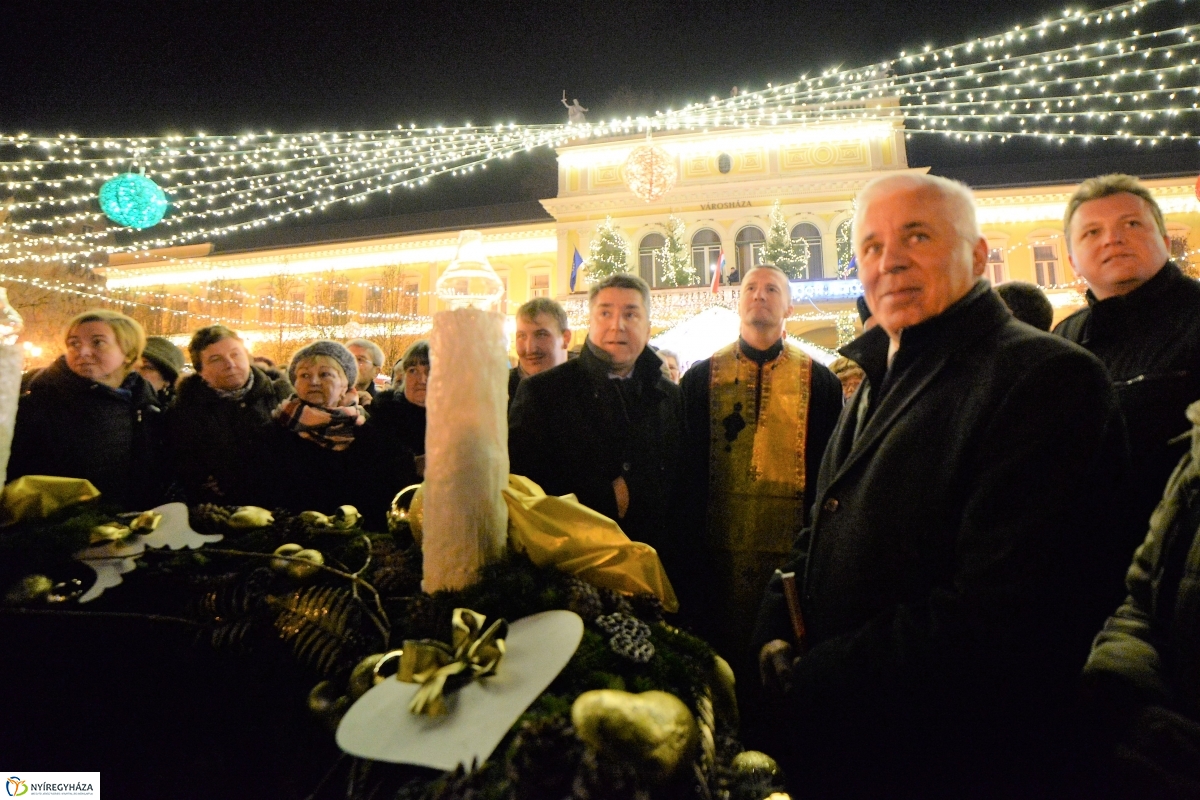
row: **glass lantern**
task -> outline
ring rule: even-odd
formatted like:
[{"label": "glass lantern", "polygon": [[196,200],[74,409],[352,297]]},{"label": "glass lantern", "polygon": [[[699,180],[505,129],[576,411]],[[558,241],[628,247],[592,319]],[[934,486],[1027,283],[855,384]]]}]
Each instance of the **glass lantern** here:
[{"label": "glass lantern", "polygon": [[503,283],[493,269],[484,252],[481,235],[478,231],[467,230],[460,233],[455,256],[436,283],[435,290],[438,297],[452,310],[462,308],[475,308],[483,310],[496,310],[499,301],[504,293]]}]

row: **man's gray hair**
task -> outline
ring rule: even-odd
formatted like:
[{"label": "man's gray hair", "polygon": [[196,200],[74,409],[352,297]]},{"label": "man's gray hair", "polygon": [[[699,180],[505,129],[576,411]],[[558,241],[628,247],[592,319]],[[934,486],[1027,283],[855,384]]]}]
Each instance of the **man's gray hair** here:
[{"label": "man's gray hair", "polygon": [[366,350],[373,364],[377,369],[383,365],[385,357],[381,348],[374,343],[368,340],[360,338],[356,338],[346,342],[346,347],[357,346]]},{"label": "man's gray hair", "polygon": [[971,189],[963,183],[934,175],[915,173],[905,173],[881,177],[871,181],[858,193],[855,202],[852,239],[856,250],[863,217],[871,200],[880,195],[896,191],[930,190],[935,192],[941,197],[955,229],[964,240],[974,244],[982,235],[977,221],[974,199]]},{"label": "man's gray hair", "polygon": [[600,291],[611,288],[636,290],[641,293],[644,306],[648,314],[650,307],[650,289],[647,283],[637,275],[626,272],[616,272],[590,287],[588,295],[588,301],[589,309],[594,305],[596,297]]}]

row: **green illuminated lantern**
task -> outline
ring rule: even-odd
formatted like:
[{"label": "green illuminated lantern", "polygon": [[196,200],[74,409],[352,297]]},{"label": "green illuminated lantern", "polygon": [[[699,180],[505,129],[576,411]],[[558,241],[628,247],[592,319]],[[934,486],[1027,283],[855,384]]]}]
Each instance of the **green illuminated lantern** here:
[{"label": "green illuminated lantern", "polygon": [[137,229],[149,228],[161,221],[170,205],[165,193],[154,181],[140,174],[126,173],[108,180],[101,186],[98,198],[101,209],[109,219],[120,225]]}]

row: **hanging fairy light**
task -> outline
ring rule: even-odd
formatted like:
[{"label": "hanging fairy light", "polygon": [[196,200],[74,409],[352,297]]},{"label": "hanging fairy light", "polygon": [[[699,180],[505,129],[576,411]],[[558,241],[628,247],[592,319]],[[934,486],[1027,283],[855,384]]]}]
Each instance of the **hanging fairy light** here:
[{"label": "hanging fairy light", "polygon": [[[405,127],[385,131],[102,138],[59,136],[0,135],[0,264],[89,264],[119,252],[134,253],[202,241],[316,214],[334,205],[359,203],[377,194],[422,187],[438,176],[467,175],[525,151],[587,139],[667,132],[742,132],[780,127],[780,136],[828,136],[841,127],[870,125],[901,130],[906,138],[935,136],[983,145],[1023,138],[1055,145],[1109,141],[1144,149],[1163,143],[1200,141],[1196,133],[1200,108],[1200,29],[1186,17],[1198,0],[1135,0],[1096,10],[1069,8],[1032,24],[948,46],[929,47],[854,69],[833,68],[792,82],[644,116],[584,124]],[[147,230],[135,228],[116,241],[95,207],[96,190],[132,160],[170,197],[171,214]],[[641,148],[628,156],[626,176],[637,197],[650,201],[670,190],[668,174],[686,154],[673,142],[670,157]]]},{"label": "hanging fairy light", "polygon": [[663,197],[676,184],[677,172],[673,157],[660,147],[654,145],[648,133],[646,143],[634,149],[626,159],[621,171],[623,181],[634,195],[647,202],[653,202]]},{"label": "hanging fairy light", "polygon": [[140,230],[154,226],[162,220],[169,206],[166,194],[153,180],[141,174],[127,173],[110,179],[101,186],[98,196],[100,207],[108,218],[119,225]]}]

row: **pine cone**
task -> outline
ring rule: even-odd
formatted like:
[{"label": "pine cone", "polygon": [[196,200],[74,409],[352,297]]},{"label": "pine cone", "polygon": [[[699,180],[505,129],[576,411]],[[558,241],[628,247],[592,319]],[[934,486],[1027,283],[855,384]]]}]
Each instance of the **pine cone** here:
[{"label": "pine cone", "polygon": [[614,652],[636,663],[647,663],[655,656],[655,649],[650,640],[651,628],[644,622],[630,615],[616,613],[605,616],[596,617],[595,624],[611,636],[609,644]]},{"label": "pine cone", "polygon": [[192,506],[189,510],[189,522],[192,528],[200,533],[227,533],[227,528],[226,524],[234,509],[211,503],[205,503]]},{"label": "pine cone", "polygon": [[638,594],[628,599],[635,615],[640,619],[652,624],[660,623],[664,620],[662,602],[656,596],[649,594]]},{"label": "pine cone", "polygon": [[604,606],[600,591],[595,586],[573,577],[568,580],[568,602],[567,607],[586,621],[591,621],[604,613]]},{"label": "pine cone", "polygon": [[631,615],[633,614],[633,608],[628,599],[614,590],[603,588],[598,590],[602,598],[606,614],[617,613]]},{"label": "pine cone", "polygon": [[558,800],[569,795],[585,747],[576,736],[568,716],[552,716],[528,721],[522,724],[509,750],[506,768],[507,776],[514,788],[516,800]]},{"label": "pine cone", "polygon": [[377,541],[373,543],[372,558],[377,566],[372,574],[371,582],[383,595],[412,595],[420,593],[420,586],[422,578],[422,562],[419,548],[401,549],[390,543]]}]

